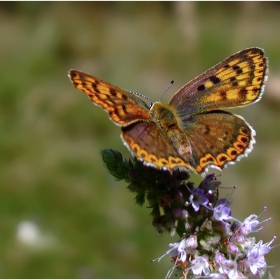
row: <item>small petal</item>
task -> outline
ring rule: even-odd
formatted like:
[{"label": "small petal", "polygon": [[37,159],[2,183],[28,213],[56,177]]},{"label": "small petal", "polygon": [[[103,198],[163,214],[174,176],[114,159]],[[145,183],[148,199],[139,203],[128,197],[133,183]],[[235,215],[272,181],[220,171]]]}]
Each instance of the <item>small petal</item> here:
[{"label": "small petal", "polygon": [[196,259],[192,261],[192,264],[191,269],[194,275],[202,276],[203,275],[208,275],[210,272],[208,260],[208,258],[206,255],[202,257],[197,257]]}]

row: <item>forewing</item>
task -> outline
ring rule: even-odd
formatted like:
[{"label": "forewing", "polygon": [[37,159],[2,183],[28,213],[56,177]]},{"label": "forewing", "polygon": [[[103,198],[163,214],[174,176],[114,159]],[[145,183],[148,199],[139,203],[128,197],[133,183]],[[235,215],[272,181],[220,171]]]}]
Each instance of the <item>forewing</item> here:
[{"label": "forewing", "polygon": [[97,105],[101,107],[108,112],[110,117],[114,123],[121,126],[125,126],[130,124],[138,120],[142,120],[149,119],[149,108],[147,104],[141,99],[133,93],[120,88],[102,80],[98,78],[85,73],[74,70],[69,70],[69,76],[72,82],[77,89],[81,90],[88,95],[92,102]]},{"label": "forewing", "polygon": [[191,148],[193,166],[198,173],[206,172],[208,167],[214,167],[221,169],[227,164],[233,163],[249,153],[252,149],[252,147],[255,142],[254,138],[255,132],[250,126],[242,117],[220,110],[215,110],[217,111],[208,112],[191,116],[183,120],[183,126]]},{"label": "forewing", "polygon": [[265,83],[267,79],[268,65],[267,59],[264,55],[263,50],[258,48],[251,48],[239,52],[231,56],[210,69],[181,88],[173,97],[170,101],[170,104],[175,106],[179,113],[179,115],[187,115],[217,109],[244,106],[251,103],[256,102],[260,99],[263,92]]},{"label": "forewing", "polygon": [[192,167],[180,157],[178,153],[172,144],[166,136],[159,129],[154,122],[138,122],[126,127],[121,128],[123,132],[121,136],[124,143],[133,155],[137,157],[137,159],[143,161],[144,164],[158,168],[163,169],[167,169],[171,170],[175,168],[192,169]]}]

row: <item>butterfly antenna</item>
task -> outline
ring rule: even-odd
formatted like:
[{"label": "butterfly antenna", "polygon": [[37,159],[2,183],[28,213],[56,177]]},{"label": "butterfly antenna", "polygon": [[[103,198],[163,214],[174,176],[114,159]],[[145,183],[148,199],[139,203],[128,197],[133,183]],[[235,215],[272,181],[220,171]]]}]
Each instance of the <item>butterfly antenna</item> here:
[{"label": "butterfly antenna", "polygon": [[153,104],[155,102],[152,100],[146,96],[142,94],[136,92],[130,91],[132,93],[143,98],[148,100],[149,101]]},{"label": "butterfly antenna", "polygon": [[172,80],[168,86],[163,92],[159,101],[159,103],[162,99],[164,95],[168,90],[174,83],[174,80]]}]

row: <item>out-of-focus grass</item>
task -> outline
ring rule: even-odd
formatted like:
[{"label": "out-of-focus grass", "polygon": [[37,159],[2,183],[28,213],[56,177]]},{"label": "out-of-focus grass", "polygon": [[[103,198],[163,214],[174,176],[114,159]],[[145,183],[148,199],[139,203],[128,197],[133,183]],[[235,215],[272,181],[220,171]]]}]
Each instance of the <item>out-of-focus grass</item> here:
[{"label": "out-of-focus grass", "polygon": [[[100,150],[106,148],[114,148],[128,155],[119,138],[120,129],[112,124],[105,112],[91,104],[87,97],[73,87],[67,77],[68,70],[72,68],[91,73],[121,87],[147,95],[154,100],[158,100],[162,92],[173,78],[176,82],[163,99],[167,102],[175,91],[188,81],[236,51],[249,47],[258,46],[264,48],[270,62],[270,71],[267,89],[260,103],[234,111],[243,116],[257,131],[257,143],[249,157],[225,170],[220,178],[224,187],[239,186],[233,195],[233,215],[241,219],[252,213],[260,213],[264,204],[269,207],[266,215],[273,216],[273,222],[265,223],[265,230],[256,235],[266,242],[279,232],[280,224],[279,206],[280,152],[280,93],[279,17],[280,7],[278,3],[243,2],[239,3],[203,3],[187,2],[159,3],[141,2],[137,3],[123,2],[113,3],[15,2],[0,4],[0,73],[1,77],[0,94],[0,278],[143,278],[164,277],[171,264],[167,258],[160,263],[151,263],[150,260],[159,256],[167,249],[167,244],[178,240],[165,235],[159,237],[152,227],[148,209],[136,206],[124,182],[116,182],[107,172],[101,159]],[[17,234],[19,225],[25,221],[30,221],[38,226],[40,241],[26,244]],[[279,264],[279,251],[276,247],[269,255],[267,259],[269,265]],[[280,277],[279,267],[271,270],[274,277]],[[199,182],[199,176],[193,176],[194,181]]]}]

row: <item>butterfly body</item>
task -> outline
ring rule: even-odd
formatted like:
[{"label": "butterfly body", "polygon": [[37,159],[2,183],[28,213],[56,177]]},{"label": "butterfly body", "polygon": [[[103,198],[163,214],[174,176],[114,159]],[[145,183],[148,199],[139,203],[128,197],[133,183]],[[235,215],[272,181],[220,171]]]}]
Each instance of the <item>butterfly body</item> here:
[{"label": "butterfly body", "polygon": [[174,94],[169,103],[154,102],[150,107],[135,93],[124,90],[98,78],[85,73],[70,69],[69,75],[75,87],[85,92],[95,104],[107,111],[112,121],[121,127],[122,131],[121,137],[128,150],[146,165],[171,171],[177,168],[191,170],[201,174],[207,171],[208,167],[222,168],[245,156],[253,149],[255,130],[241,117],[219,109],[244,106],[258,101],[261,97],[267,77],[268,62],[263,52],[260,48],[251,48],[239,52],[226,59],[191,81]]},{"label": "butterfly body", "polygon": [[175,127],[178,127],[178,120],[175,115],[176,113],[176,109],[169,105],[161,103],[162,102],[154,102],[152,106],[149,113],[150,115],[151,121],[155,122],[160,129],[166,133],[171,129]]}]

